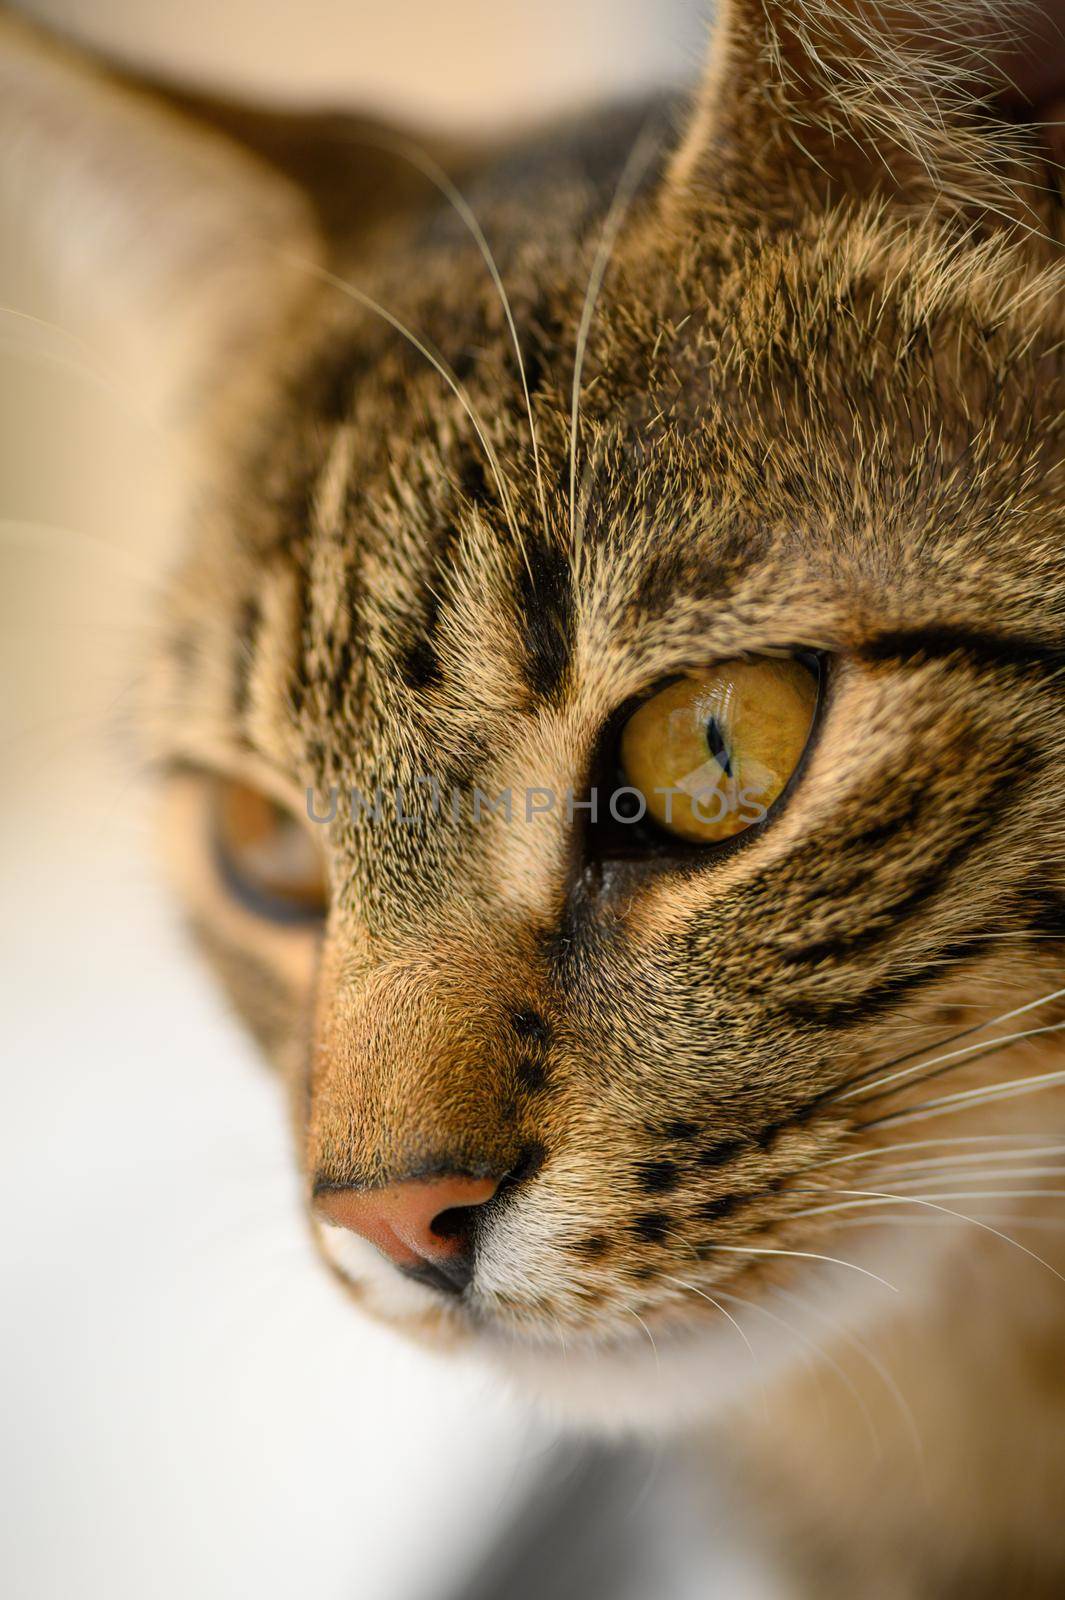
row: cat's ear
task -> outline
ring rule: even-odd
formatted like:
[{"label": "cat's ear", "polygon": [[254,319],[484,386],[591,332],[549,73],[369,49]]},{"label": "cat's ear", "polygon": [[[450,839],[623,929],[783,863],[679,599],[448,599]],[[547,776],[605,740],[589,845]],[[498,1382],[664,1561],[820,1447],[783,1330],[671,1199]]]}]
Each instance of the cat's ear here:
[{"label": "cat's ear", "polygon": [[1005,94],[1011,69],[1016,67],[1022,0],[993,0],[976,7],[968,0],[801,0],[718,0],[708,64],[691,124],[671,167],[671,193],[681,199],[720,195],[734,214],[756,220],[793,217],[843,192],[860,195],[895,193],[930,196],[954,193],[976,197],[989,180],[988,110]]},{"label": "cat's ear", "polygon": [[48,280],[48,299],[69,326],[88,334],[135,385],[141,402],[163,413],[192,408],[216,380],[264,345],[308,291],[308,270],[322,250],[314,208],[297,184],[212,130],[208,130],[6,14],[0,15],[0,215],[6,240]]}]

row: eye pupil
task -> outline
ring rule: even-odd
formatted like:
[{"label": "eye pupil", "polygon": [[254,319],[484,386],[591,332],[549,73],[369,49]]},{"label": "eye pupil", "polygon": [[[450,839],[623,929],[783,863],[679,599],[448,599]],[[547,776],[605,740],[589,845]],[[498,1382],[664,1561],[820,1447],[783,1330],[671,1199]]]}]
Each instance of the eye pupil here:
[{"label": "eye pupil", "polygon": [[706,732],[707,742],[711,757],[717,761],[721,768],[723,774],[728,777],[733,775],[733,771],[729,747],[719,722],[715,716],[710,716],[706,725]]}]

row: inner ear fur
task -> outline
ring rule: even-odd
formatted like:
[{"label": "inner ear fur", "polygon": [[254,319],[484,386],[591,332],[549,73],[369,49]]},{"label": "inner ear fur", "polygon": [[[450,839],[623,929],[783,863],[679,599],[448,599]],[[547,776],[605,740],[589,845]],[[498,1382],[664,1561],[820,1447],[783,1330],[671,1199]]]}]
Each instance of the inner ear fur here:
[{"label": "inner ear fur", "polygon": [[[1057,10],[1065,12],[1064,0],[999,0],[977,6],[969,0],[922,0],[922,4],[891,4],[878,0],[719,0],[708,63],[689,131],[672,164],[671,193],[680,200],[719,196],[734,214],[772,224],[844,196],[886,197],[1020,218],[1030,209],[1019,171],[1030,161],[1035,141],[1009,124],[1039,118],[1039,105],[1026,89],[1047,77],[1039,46],[1058,36]],[[1058,43],[1065,81],[1065,34]]]}]

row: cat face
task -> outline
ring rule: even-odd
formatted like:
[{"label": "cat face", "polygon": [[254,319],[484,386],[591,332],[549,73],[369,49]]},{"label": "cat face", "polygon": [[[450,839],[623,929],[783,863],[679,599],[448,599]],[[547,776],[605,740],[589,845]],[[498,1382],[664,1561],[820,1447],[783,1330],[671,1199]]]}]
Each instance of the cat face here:
[{"label": "cat face", "polygon": [[[840,1254],[833,1230],[871,1152],[907,1137],[899,1121],[937,1115],[932,1045],[969,1021],[985,992],[987,1018],[1044,993],[1062,906],[1062,657],[1061,270],[1045,238],[1000,223],[1035,173],[1017,153],[1016,185],[989,199],[976,128],[961,117],[931,176],[896,142],[890,179],[865,124],[840,157],[813,77],[790,107],[741,6],[724,23],[703,104],[681,143],[635,122],[506,155],[463,186],[507,286],[503,300],[462,207],[429,193],[372,239],[344,237],[313,261],[268,341],[245,340],[210,400],[226,438],[173,587],[145,718],[165,770],[168,848],[194,925],[238,1006],[285,1077],[314,1235],[326,1260],[368,1310],[433,1341],[477,1341],[523,1364],[626,1354],[649,1334],[672,1353],[722,1330],[722,1308],[793,1266]],[[703,831],[664,821],[647,791],[685,781],[690,769],[752,778],[752,814]],[[959,1055],[944,1092],[964,1094],[1003,1080],[1003,1057]],[[609,808],[620,789],[638,789],[651,810],[635,822]],[[844,1254],[864,1284],[870,1272],[854,1244]]]},{"label": "cat face", "polygon": [[[253,968],[262,947],[246,908],[223,956],[253,1024],[268,1019],[288,1065],[309,1197],[447,1172],[503,1182],[467,1223],[474,1269],[459,1298],[409,1284],[363,1239],[319,1215],[321,1249],[371,1307],[405,1321],[522,1340],[620,1342],[698,1314],[691,1283],[711,1293],[766,1266],[752,1250],[825,1250],[820,1220],[794,1221],[857,1169],[822,1164],[898,1132],[860,1126],[930,1096],[848,1096],[848,1087],[944,1033],[974,980],[1008,995],[1044,932],[1061,843],[1055,668],[1062,584],[1052,418],[1062,401],[1053,302],[1019,295],[1016,257],[989,252],[983,272],[958,280],[950,243],[926,227],[874,233],[867,214],[778,238],[728,240],[701,226],[678,247],[648,211],[606,285],[589,339],[578,439],[578,501],[570,524],[567,393],[588,253],[545,289],[540,260],[515,313],[539,374],[534,399],[543,512],[519,377],[492,297],[466,313],[465,342],[484,352],[462,380],[509,487],[514,526],[467,412],[429,365],[360,307],[327,340],[342,370],[364,365],[335,416],[313,412],[314,365],[287,400],[319,443],[284,464],[307,515],[278,517],[219,636],[226,657],[200,663],[205,680],[233,685],[233,734],[253,742],[266,720],[285,788],[232,759],[231,777],[273,791],[322,851],[330,890],[320,932],[266,923],[270,941],[306,946],[308,976],[286,985],[292,1013],[281,1019],[277,979]],[[795,777],[760,826],[708,844],[591,816],[579,803],[622,782],[621,730],[660,687],[722,668],[814,659],[822,683]],[[447,349],[446,275],[475,277],[449,255],[423,260],[414,293],[391,278],[378,298]],[[202,810],[188,831],[210,838],[213,782],[184,777]],[[530,329],[569,328],[552,351]],[[268,450],[292,430],[270,425]]]}]

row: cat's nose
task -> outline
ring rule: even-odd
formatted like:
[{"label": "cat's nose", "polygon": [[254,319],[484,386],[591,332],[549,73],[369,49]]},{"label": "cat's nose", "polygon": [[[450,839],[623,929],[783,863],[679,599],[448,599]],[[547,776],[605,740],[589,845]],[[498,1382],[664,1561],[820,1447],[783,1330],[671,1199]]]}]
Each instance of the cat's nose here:
[{"label": "cat's nose", "polygon": [[396,1267],[454,1293],[465,1287],[472,1275],[472,1239],[476,1209],[492,1198],[498,1187],[497,1179],[446,1175],[426,1180],[410,1180],[372,1189],[322,1187],[315,1195],[315,1210],[326,1220],[360,1235],[376,1246]]}]

